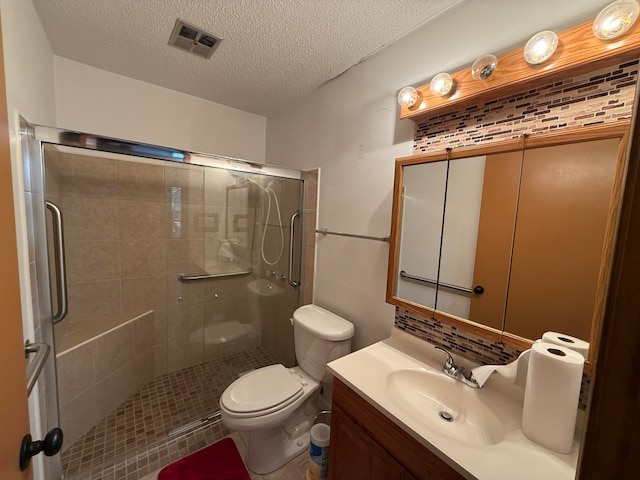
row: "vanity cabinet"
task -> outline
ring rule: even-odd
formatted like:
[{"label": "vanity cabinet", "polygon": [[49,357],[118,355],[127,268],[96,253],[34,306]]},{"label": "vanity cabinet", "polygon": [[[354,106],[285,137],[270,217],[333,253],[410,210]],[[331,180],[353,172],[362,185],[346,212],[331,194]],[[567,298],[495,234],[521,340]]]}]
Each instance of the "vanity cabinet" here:
[{"label": "vanity cabinet", "polygon": [[337,378],[334,379],[328,480],[352,480],[358,478],[366,478],[370,480],[461,480],[465,478],[423,446]]}]

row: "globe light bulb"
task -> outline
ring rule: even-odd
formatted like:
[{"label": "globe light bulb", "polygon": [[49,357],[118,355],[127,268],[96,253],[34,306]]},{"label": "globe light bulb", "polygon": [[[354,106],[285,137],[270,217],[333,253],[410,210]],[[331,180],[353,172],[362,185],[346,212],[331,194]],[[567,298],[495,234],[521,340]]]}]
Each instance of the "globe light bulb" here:
[{"label": "globe light bulb", "polygon": [[524,57],[528,64],[539,64],[548,60],[556,50],[558,45],[558,38],[556,33],[552,31],[542,31],[531,37],[525,46],[524,51]]},{"label": "globe light bulb", "polygon": [[430,88],[433,93],[441,96],[445,96],[451,92],[453,85],[453,81],[452,77],[448,73],[442,72],[434,76],[430,83]]},{"label": "globe light bulb", "polygon": [[602,40],[611,40],[624,35],[634,24],[640,12],[640,6],[636,0],[618,0],[605,7],[598,15],[594,21],[592,29],[595,36]]},{"label": "globe light bulb", "polygon": [[497,59],[494,55],[490,54],[486,54],[478,58],[473,64],[471,68],[471,72],[472,78],[476,80],[480,80],[484,81],[489,79],[494,73],[497,68],[498,63]]},{"label": "globe light bulb", "polygon": [[419,98],[418,91],[417,93],[416,89],[410,86],[406,86],[399,91],[398,98],[398,102],[401,107],[411,108],[416,104]]}]

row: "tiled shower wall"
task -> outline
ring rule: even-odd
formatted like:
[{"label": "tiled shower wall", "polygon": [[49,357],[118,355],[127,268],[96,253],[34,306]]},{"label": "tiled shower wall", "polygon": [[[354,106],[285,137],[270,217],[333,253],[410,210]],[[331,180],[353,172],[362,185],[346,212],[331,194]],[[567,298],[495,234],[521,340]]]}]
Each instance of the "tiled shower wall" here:
[{"label": "tiled shower wall", "polygon": [[[479,145],[518,137],[522,135],[597,124],[607,124],[631,117],[638,73],[638,60],[636,60],[525,91],[518,94],[490,101],[461,110],[437,116],[416,124],[414,138],[414,154],[441,151],[445,148]],[[462,329],[443,324],[435,320],[404,309],[396,308],[395,326],[426,340],[443,346],[478,363],[503,364],[515,360],[520,353],[517,349],[484,339]],[[583,381],[583,392],[590,381],[586,377]],[[581,397],[581,406],[584,407],[584,393]]]},{"label": "tiled shower wall", "polygon": [[60,425],[64,432],[66,449],[98,422],[138,390],[154,378],[154,359],[152,330],[154,312],[150,311],[64,352],[58,355],[56,359],[58,375],[58,395],[60,407]]},{"label": "tiled shower wall", "polygon": [[[149,310],[154,310],[154,327],[149,334],[154,338],[155,376],[217,358],[262,342],[270,354],[283,363],[294,362],[292,333],[289,317],[297,305],[297,291],[287,286],[285,281],[266,276],[266,270],[276,271],[279,275],[287,273],[288,244],[276,266],[266,266],[260,259],[262,224],[254,227],[251,222],[241,225],[248,244],[242,249],[230,248],[240,261],[248,260],[253,249],[253,275],[187,283],[178,281],[178,273],[198,274],[204,271],[227,271],[229,259],[220,254],[225,237],[225,197],[228,185],[236,185],[238,178],[223,170],[189,165],[136,162],[56,151],[47,147],[45,158],[47,173],[47,198],[60,206],[63,212],[67,255],[69,316],[56,327],[56,346],[59,353]],[[278,180],[272,184],[279,200],[285,242],[289,239],[289,217],[300,205],[300,181]],[[245,328],[251,333],[236,342],[210,344],[206,336],[224,321],[238,321],[232,328]],[[247,296],[247,285],[257,277],[270,280],[283,288],[280,296]],[[246,182],[252,219],[266,208],[266,197],[254,183]],[[265,245],[267,258],[275,258],[273,242],[280,241],[279,224],[273,204]]]}]

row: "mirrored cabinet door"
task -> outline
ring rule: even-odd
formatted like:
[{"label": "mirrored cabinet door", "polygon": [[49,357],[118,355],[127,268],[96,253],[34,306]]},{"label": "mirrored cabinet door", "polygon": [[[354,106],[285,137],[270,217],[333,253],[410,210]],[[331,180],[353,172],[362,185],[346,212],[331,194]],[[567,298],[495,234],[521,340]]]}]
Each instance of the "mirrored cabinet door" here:
[{"label": "mirrored cabinet door", "polygon": [[602,266],[606,232],[613,220],[609,212],[616,209],[612,202],[618,159],[619,139],[615,138],[526,150],[524,158],[505,321],[505,330],[524,338],[537,339],[547,330],[558,331],[586,340],[590,339],[595,306],[599,296],[603,294],[604,283],[600,277]]},{"label": "mirrored cabinet door", "polygon": [[400,244],[398,266],[397,296],[413,302],[433,309],[435,304],[439,259],[438,253],[440,248],[447,169],[447,161],[438,161],[423,164],[404,166],[403,171],[403,185]]},{"label": "mirrored cabinet door", "polygon": [[486,155],[480,212],[473,272],[473,287],[475,291],[471,295],[470,308],[468,318],[472,321],[502,331],[506,300],[513,235],[515,223],[522,156],[522,150],[511,152]]},{"label": "mirrored cabinet door", "polygon": [[576,129],[568,133],[550,132],[496,144],[397,159],[387,298],[388,302],[451,325],[460,325],[489,338],[525,349],[546,331],[557,331],[595,343],[602,318],[604,301],[626,160],[627,123]]},{"label": "mirrored cabinet door", "polygon": [[468,318],[472,297],[477,240],[482,198],[486,156],[477,156],[450,161],[445,208],[438,295],[436,309],[447,312],[460,318]]}]

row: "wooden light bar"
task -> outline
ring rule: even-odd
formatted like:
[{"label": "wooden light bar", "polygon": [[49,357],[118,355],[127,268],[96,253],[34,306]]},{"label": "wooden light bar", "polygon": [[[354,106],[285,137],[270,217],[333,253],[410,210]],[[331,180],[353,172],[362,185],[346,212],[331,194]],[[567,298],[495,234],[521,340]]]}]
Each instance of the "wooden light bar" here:
[{"label": "wooden light bar", "polygon": [[468,106],[514,94],[559,80],[638,58],[640,54],[640,21],[627,34],[617,40],[603,41],[594,36],[592,29],[592,20],[559,33],[557,50],[549,60],[539,65],[529,65],[524,58],[524,46],[498,58],[498,64],[495,72],[489,80],[484,81],[472,79],[470,66],[453,74],[454,88],[452,95],[443,97],[431,93],[429,83],[416,88],[420,96],[420,102],[411,108],[401,107],[400,118],[409,118],[415,121],[422,121],[436,115],[458,110]]}]

